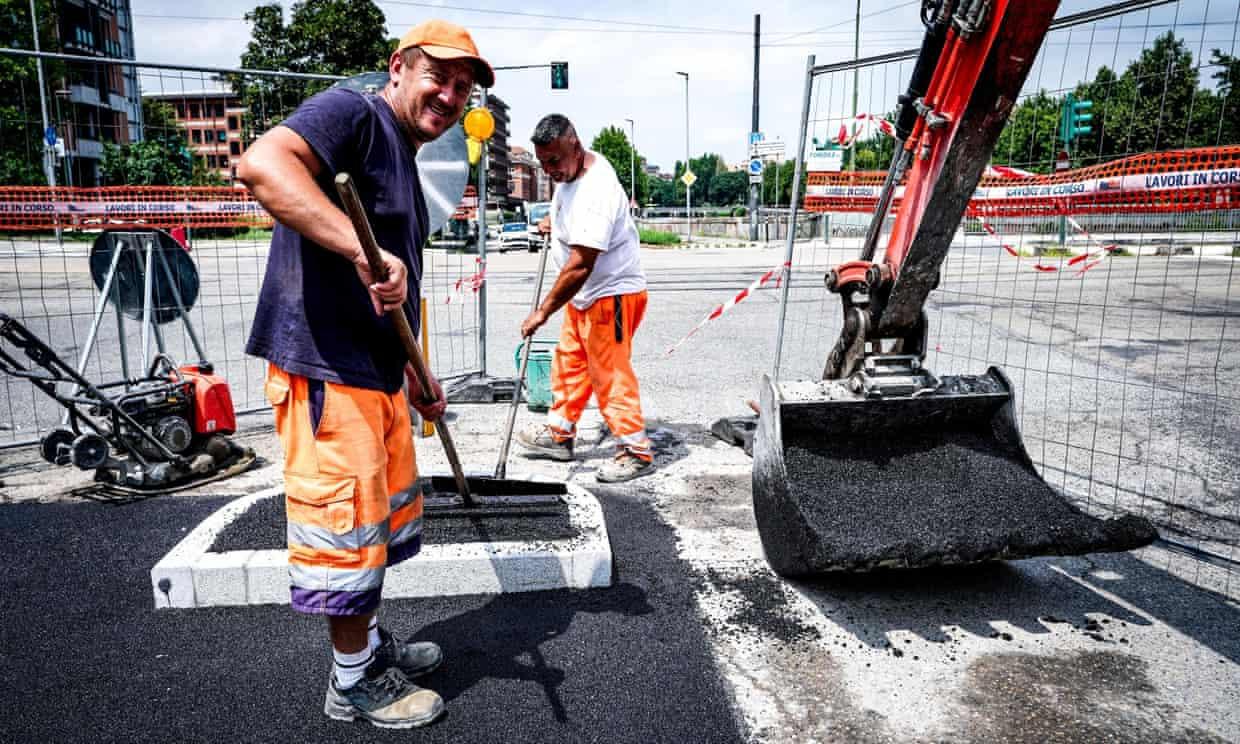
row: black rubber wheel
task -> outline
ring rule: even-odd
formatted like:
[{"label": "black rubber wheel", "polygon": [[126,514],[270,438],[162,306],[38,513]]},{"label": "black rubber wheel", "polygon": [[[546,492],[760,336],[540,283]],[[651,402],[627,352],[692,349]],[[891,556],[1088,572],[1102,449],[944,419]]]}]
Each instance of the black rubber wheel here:
[{"label": "black rubber wheel", "polygon": [[71,445],[78,435],[67,427],[55,427],[40,441],[40,449],[42,457],[49,463],[60,465],[68,464],[68,459],[60,456],[61,445]]},{"label": "black rubber wheel", "polygon": [[107,462],[110,451],[110,447],[106,439],[96,433],[87,433],[79,436],[72,443],[71,460],[74,465],[84,470],[89,470],[99,468]]}]

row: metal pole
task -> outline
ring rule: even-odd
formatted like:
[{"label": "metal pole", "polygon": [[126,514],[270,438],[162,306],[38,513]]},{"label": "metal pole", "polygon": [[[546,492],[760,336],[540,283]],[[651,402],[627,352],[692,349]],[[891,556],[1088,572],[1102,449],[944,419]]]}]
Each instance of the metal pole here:
[{"label": "metal pole", "polygon": [[[36,64],[43,130],[45,134],[49,127],[48,110],[42,57],[36,57]],[[54,155],[51,149],[52,145],[48,143],[45,138],[43,142],[44,166],[45,174],[48,180],[48,186],[56,187],[55,167],[53,163]],[[30,6],[34,49],[36,53],[41,52],[37,18],[37,13],[34,0],[30,0]]]},{"label": "metal pole", "polygon": [[[754,51],[753,86],[751,125],[751,132],[759,132],[759,78],[760,32],[760,14],[754,14]],[[758,232],[757,207],[759,198],[760,182],[750,184],[748,195],[748,210],[750,219],[749,234],[750,241],[756,241]]]},{"label": "metal pole", "polygon": [[141,356],[142,372],[149,370],[151,359],[150,348],[151,334],[155,324],[152,311],[153,301],[153,262],[154,240],[153,235],[146,238],[144,264],[144,284],[141,340]]},{"label": "metal pole", "polygon": [[[852,120],[850,124],[850,129],[856,126],[856,122],[858,103],[859,81],[859,68],[854,68],[852,107]],[[856,9],[854,39],[854,60],[859,59],[859,43],[861,8],[861,0],[857,0]],[[856,149],[855,146],[849,150],[849,172],[856,170]]]},{"label": "metal pole", "polygon": [[630,211],[634,211],[633,207],[637,206],[635,182],[635,127],[634,120],[630,118],[625,119],[630,125],[630,136],[631,170],[631,191],[630,195],[632,204]]},{"label": "metal pole", "polygon": [[[487,254],[486,250],[487,228],[486,214],[489,160],[489,148],[487,142],[483,142],[479,166],[478,185],[479,203],[479,236],[478,240],[479,258],[482,270],[486,269]],[[478,295],[479,329],[478,342],[478,351],[481,375],[485,376],[487,369],[486,343],[487,337],[487,282],[483,281],[479,288]],[[479,104],[481,108],[487,108],[487,88],[480,89]]]},{"label": "metal pole", "polygon": [[[683,76],[685,80],[685,111],[686,127],[685,132],[686,148],[685,174],[691,172],[690,166],[689,123],[689,74],[686,72],[677,72],[677,74]],[[686,182],[686,243],[691,243],[691,186]]]},{"label": "metal pole", "polygon": [[795,165],[790,208],[790,226],[786,240],[785,263],[785,280],[781,300],[772,379],[778,380],[787,310],[792,279],[792,264],[798,203],[800,196],[800,184],[808,122],[810,100],[814,75],[813,71],[815,59],[815,55],[809,55],[807,62],[804,94],[797,148],[794,154]]}]

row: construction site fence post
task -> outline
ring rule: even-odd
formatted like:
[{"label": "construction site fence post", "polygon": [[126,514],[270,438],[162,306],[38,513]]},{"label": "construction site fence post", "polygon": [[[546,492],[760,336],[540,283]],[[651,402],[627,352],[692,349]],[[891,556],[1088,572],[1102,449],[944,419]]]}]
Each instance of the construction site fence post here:
[{"label": "construction site fence post", "polygon": [[794,157],[795,163],[790,210],[789,228],[787,232],[785,255],[785,274],[779,312],[779,319],[772,375],[772,379],[779,379],[779,374],[789,296],[792,283],[792,263],[796,233],[797,211],[800,199],[800,183],[804,157],[803,156],[807,135],[811,97],[813,88],[815,55],[809,55],[807,59],[806,73],[797,147]]}]

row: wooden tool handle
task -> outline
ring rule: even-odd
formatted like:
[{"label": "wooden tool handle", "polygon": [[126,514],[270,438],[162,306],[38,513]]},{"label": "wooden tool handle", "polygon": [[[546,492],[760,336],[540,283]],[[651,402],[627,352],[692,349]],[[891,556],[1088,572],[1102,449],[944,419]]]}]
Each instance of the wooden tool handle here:
[{"label": "wooden tool handle", "polygon": [[[379,283],[386,281],[389,273],[356,189],[349,174],[342,172],[335,179],[338,192],[357,233],[367,260],[372,278]],[[388,316],[392,319],[420,386],[423,404],[431,404],[439,402],[430,385],[430,375],[405,313],[403,302],[402,307],[388,312]]]},{"label": "wooden tool handle", "polygon": [[[388,278],[388,270],[382,259],[379,247],[355,186],[349,174],[341,171],[335,178],[336,187],[357,234],[368,263],[372,279],[381,283]],[[435,395],[420,347],[412,331],[402,302],[401,306],[388,311],[387,315],[392,320],[421,390],[423,405],[438,404],[439,398]],[[436,422],[436,428],[446,455],[452,468],[458,491],[467,506],[474,505],[452,438],[443,422]]]}]

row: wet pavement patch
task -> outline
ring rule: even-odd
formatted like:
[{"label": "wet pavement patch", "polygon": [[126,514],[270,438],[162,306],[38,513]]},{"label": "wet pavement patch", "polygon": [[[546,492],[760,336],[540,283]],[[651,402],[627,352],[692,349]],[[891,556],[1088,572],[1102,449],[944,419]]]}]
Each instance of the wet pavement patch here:
[{"label": "wet pavement patch", "polygon": [[[1133,744],[1154,744],[1176,740],[1222,744],[1224,740],[1200,729],[1179,727],[1172,723],[1168,706],[1159,703],[1149,676],[1148,662],[1116,651],[1085,651],[1052,657],[1023,653],[1006,653],[984,656],[970,665],[964,681],[964,693],[959,702],[962,724],[934,740],[961,742],[1010,742],[1014,744],[1041,744],[1045,742],[1092,742],[1121,741]],[[1072,691],[1068,694],[1052,694],[1054,690]]]},{"label": "wet pavement patch", "polygon": [[[568,505],[561,504],[556,506],[542,506],[513,514],[491,515],[474,518],[462,516],[463,510],[454,510],[449,516],[428,512],[424,521],[424,543],[429,544],[516,541],[534,543],[575,538],[580,532],[570,523]],[[286,548],[286,523],[284,498],[277,496],[259,500],[222,530],[210,547],[210,553],[238,550],[277,550]]]}]

